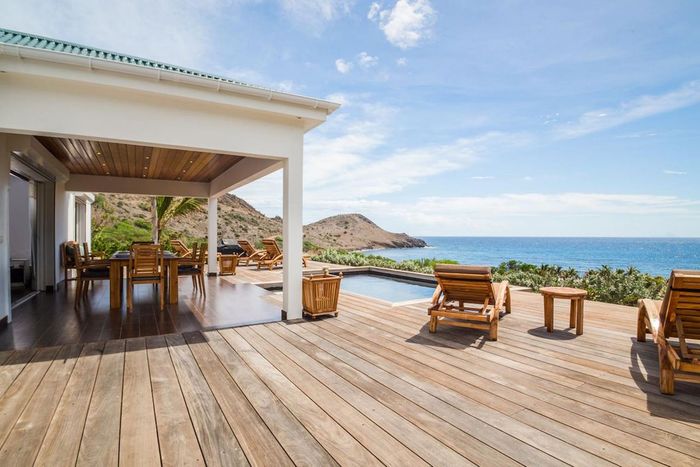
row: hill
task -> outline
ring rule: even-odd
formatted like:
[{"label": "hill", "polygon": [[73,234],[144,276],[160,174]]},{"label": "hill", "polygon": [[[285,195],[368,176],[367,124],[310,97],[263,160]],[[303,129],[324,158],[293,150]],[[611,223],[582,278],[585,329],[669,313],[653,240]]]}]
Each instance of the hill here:
[{"label": "hill", "polygon": [[[361,214],[342,214],[320,220],[304,227],[306,247],[313,249],[336,248],[351,250],[378,248],[422,247],[426,245],[425,241],[410,236],[404,233],[394,233],[386,231]],[[150,235],[150,198],[142,196],[104,194],[97,197],[93,207],[93,224],[96,232],[112,232],[116,230],[124,231],[127,235],[136,229],[139,235]],[[278,217],[267,217],[244,200],[234,195],[228,194],[219,198],[218,209],[219,213],[218,230],[218,238],[245,238],[255,242],[266,237],[282,235],[282,219]],[[206,207],[201,211],[172,221],[168,226],[168,236],[195,239],[202,239],[206,237]]]}]

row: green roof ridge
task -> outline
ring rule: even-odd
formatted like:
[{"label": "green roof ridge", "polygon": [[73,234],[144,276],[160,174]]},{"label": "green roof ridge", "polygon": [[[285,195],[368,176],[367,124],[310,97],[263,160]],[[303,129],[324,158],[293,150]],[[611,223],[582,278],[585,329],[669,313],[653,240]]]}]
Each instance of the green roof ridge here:
[{"label": "green roof ridge", "polygon": [[127,54],[104,50],[93,47],[23,32],[0,28],[0,45],[5,44],[49,51],[59,53],[88,56],[96,59],[129,64],[137,66],[174,72],[196,77],[264,90],[275,91],[267,87],[250,84],[233,79],[184,67]]}]

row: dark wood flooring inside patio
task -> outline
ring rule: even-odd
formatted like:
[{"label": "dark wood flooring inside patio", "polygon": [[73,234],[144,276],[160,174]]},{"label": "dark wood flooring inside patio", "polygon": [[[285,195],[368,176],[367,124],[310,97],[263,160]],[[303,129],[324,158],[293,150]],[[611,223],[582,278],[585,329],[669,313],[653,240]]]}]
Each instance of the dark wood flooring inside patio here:
[{"label": "dark wood flooring inside patio", "polygon": [[149,285],[135,286],[134,311],[127,312],[124,304],[120,310],[109,310],[109,286],[107,282],[96,282],[94,287],[90,287],[87,300],[83,301],[79,310],[74,309],[75,281],[70,281],[54,293],[41,293],[13,310],[13,322],[0,332],[0,350],[39,347],[178,333],[255,323],[274,321],[281,319],[280,306],[269,299],[272,294],[252,284],[233,284],[225,278],[208,277],[207,282],[207,296],[194,292],[189,278],[180,279],[179,304],[169,305],[163,311],[159,310],[157,289]]},{"label": "dark wood flooring inside patio", "polygon": [[698,465],[700,461],[700,388],[678,383],[676,396],[661,396],[657,386],[658,368],[654,343],[636,343],[634,309],[588,302],[584,335],[565,329],[569,313],[565,303],[557,305],[554,334],[544,333],[541,296],[517,291],[513,293],[513,313],[502,318],[498,342],[484,341],[481,332],[441,327],[436,335],[427,333],[425,305],[391,307],[367,298],[342,294],[339,318],[248,326],[239,328],[25,350],[0,352],[0,465],[271,465],[533,465]]}]

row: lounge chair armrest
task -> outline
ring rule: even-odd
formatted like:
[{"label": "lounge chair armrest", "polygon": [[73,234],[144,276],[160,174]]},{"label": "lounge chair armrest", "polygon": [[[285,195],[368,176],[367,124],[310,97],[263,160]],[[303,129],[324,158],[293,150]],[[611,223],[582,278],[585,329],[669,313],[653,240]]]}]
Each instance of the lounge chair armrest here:
[{"label": "lounge chair armrest", "polygon": [[659,309],[656,301],[649,299],[643,299],[639,301],[638,319],[640,320],[644,319],[656,341],[659,334],[660,319],[659,318]]},{"label": "lounge chair armrest", "polygon": [[507,280],[503,280],[498,286],[495,295],[495,304],[494,309],[498,312],[504,307],[508,292],[509,284]]},{"label": "lounge chair armrest", "polygon": [[434,307],[438,305],[442,294],[442,290],[440,285],[437,285],[432,297],[431,302],[433,306]]}]

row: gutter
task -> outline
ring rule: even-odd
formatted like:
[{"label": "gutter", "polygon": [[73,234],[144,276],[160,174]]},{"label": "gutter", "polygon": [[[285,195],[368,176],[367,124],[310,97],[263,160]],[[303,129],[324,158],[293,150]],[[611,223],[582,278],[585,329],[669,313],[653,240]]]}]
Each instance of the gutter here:
[{"label": "gutter", "polygon": [[21,59],[28,58],[86,68],[90,70],[102,70],[133,75],[160,81],[168,81],[188,84],[209,89],[216,92],[224,91],[258,98],[269,101],[274,101],[299,105],[313,109],[322,109],[329,115],[339,108],[340,104],[320,99],[272,90],[265,88],[228,82],[216,79],[194,76],[173,71],[120,62],[82,55],[38,49],[10,44],[0,44],[0,54],[16,57]]}]

